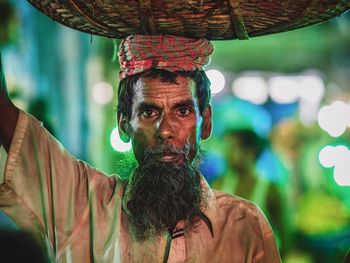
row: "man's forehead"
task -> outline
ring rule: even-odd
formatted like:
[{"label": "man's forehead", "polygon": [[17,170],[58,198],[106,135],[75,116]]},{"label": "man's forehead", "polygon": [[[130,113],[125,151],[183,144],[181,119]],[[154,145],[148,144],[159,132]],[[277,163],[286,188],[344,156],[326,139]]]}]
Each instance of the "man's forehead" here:
[{"label": "man's forehead", "polygon": [[165,81],[159,78],[154,78],[140,77],[138,81],[134,85],[134,99],[138,100],[142,99],[143,100],[149,98],[149,99],[156,98],[175,98],[179,97],[196,98],[195,82],[189,77],[184,77],[180,76],[176,78],[176,83],[171,82],[169,81]]}]

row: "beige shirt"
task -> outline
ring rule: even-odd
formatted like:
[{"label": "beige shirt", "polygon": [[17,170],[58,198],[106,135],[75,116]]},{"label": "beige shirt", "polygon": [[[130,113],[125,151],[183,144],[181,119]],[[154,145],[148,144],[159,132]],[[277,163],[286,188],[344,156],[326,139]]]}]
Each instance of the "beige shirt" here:
[{"label": "beige shirt", "polygon": [[[116,176],[108,176],[71,156],[42,126],[39,121],[21,111],[7,160],[3,148],[0,154],[5,161],[0,162],[1,168],[6,171],[1,175],[0,196],[0,208],[22,228],[35,234],[41,241],[46,243],[56,262],[163,262],[166,243],[166,237],[140,242],[131,239],[128,221],[122,208],[123,182]],[[185,231],[185,235],[172,240],[168,262],[266,262],[271,263],[280,261],[273,234],[269,225],[261,211],[253,203],[243,199],[210,189],[203,178],[202,186],[208,197],[208,206],[202,211],[210,219],[213,229],[213,237],[206,223],[201,220],[196,231]]]}]

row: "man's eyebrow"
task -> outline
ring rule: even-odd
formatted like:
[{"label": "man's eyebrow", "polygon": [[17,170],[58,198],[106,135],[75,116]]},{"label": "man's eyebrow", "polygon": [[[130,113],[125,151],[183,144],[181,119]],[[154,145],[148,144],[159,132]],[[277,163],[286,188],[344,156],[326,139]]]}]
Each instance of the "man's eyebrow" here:
[{"label": "man's eyebrow", "polygon": [[160,107],[153,103],[147,102],[142,102],[138,104],[136,109],[138,110],[136,111],[142,111],[146,109],[151,109],[160,110]]},{"label": "man's eyebrow", "polygon": [[182,101],[176,102],[172,108],[177,108],[185,106],[194,108],[195,107],[195,103],[193,99],[187,99]]}]

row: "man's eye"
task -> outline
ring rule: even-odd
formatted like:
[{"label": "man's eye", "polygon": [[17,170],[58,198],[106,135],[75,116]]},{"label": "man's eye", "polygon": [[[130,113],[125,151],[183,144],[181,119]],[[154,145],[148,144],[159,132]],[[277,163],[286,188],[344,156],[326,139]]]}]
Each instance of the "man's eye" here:
[{"label": "man's eye", "polygon": [[187,108],[179,108],[178,110],[178,114],[183,117],[188,116],[191,112],[191,110]]},{"label": "man's eye", "polygon": [[155,111],[148,109],[149,110],[145,110],[141,113],[141,117],[146,118],[151,118],[155,116],[156,116],[157,113]]}]

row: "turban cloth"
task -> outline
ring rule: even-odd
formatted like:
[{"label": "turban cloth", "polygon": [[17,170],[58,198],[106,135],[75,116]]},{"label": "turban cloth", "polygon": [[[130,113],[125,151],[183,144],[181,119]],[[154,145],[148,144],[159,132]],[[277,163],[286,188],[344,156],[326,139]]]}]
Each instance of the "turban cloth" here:
[{"label": "turban cloth", "polygon": [[189,38],[170,35],[131,35],[122,40],[119,49],[119,61],[121,69],[119,76],[120,80],[125,78],[148,70],[154,68],[167,70],[172,72],[181,71],[186,71],[203,70],[206,65],[210,63],[210,56],[215,48],[212,43],[204,38],[198,39]]}]

